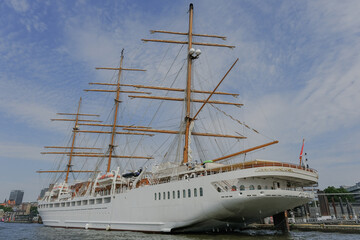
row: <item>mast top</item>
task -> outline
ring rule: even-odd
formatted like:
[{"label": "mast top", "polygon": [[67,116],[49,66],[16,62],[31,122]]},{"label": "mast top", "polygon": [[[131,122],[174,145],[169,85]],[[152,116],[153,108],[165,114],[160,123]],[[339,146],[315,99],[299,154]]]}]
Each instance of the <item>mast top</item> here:
[{"label": "mast top", "polygon": [[193,9],[193,3],[190,3],[189,8],[189,9]]}]

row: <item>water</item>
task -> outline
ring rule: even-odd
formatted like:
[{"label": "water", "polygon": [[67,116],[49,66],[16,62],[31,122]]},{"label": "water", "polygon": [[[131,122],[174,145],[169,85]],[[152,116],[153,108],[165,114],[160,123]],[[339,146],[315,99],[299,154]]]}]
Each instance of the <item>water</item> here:
[{"label": "water", "polygon": [[0,223],[0,240],[72,240],[95,239],[128,240],[135,240],[139,239],[144,240],[208,240],[212,239],[223,240],[249,240],[262,239],[270,240],[274,239],[278,240],[306,240],[310,239],[323,240],[356,240],[360,239],[360,234],[325,233],[319,232],[305,232],[293,231],[288,234],[281,234],[275,231],[264,230],[250,231],[245,231],[236,233],[224,234],[178,234],[174,235],[168,234],[151,234],[135,232],[119,231],[101,231],[78,229],[74,229],[52,228],[37,224]]}]

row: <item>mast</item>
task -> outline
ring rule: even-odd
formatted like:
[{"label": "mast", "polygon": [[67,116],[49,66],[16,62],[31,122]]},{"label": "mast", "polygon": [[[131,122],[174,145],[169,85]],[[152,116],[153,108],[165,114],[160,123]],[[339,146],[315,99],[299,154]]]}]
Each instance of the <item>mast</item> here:
[{"label": "mast", "polygon": [[122,67],[124,55],[123,56],[124,49],[122,49],[121,53],[120,66],[118,72],[117,88],[116,91],[115,106],[114,119],[112,128],[111,141],[109,145],[109,155],[107,167],[107,172],[109,172],[111,167],[111,162],[112,156],[114,149],[114,141],[116,133],[117,118],[118,112],[119,103],[120,91],[120,82],[122,70]]},{"label": "mast", "polygon": [[[122,71],[147,71],[142,69],[137,69],[123,68],[124,50],[123,48],[121,52],[120,64],[119,68],[105,67],[98,67],[95,69],[110,70],[114,70],[118,71],[118,77],[116,85],[116,90],[105,90],[101,89],[89,90],[85,90],[85,91],[108,92],[116,92],[115,105],[115,107],[113,123],[111,126],[112,127],[112,131],[111,132],[101,131],[84,131],[82,132],[104,133],[111,133],[111,140],[109,145],[108,154],[104,155],[104,156],[108,157],[107,169],[106,172],[110,172],[112,158],[118,157],[125,158],[144,158],[148,159],[148,157],[123,156],[115,156],[113,155],[115,146],[114,144],[115,142],[115,138],[116,134],[122,134],[145,135],[150,135],[148,134],[135,133],[127,132],[117,132],[116,129],[119,125],[117,125],[118,113],[119,104],[120,100],[119,101],[120,94],[121,92],[126,93],[144,93],[148,94],[150,93],[135,91],[122,91],[120,90],[121,84],[120,85]],[[114,87],[114,84],[104,83],[106,85],[113,85]],[[91,157],[95,157],[97,156],[93,156]]]},{"label": "mast", "polygon": [[[66,116],[75,116],[75,118],[55,119],[51,119],[51,121],[70,121],[74,122],[73,132],[71,142],[71,147],[65,146],[45,146],[45,148],[50,149],[64,149],[64,152],[41,152],[41,154],[65,154],[70,157],[66,166],[66,170],[46,171],[36,171],[39,173],[66,173],[65,183],[68,183],[69,177],[69,172],[86,173],[93,172],[95,171],[83,170],[72,170],[72,166],[73,157],[76,157],[79,152],[75,152],[75,150],[85,149],[88,150],[101,150],[101,148],[83,147],[75,147],[76,134],[81,132],[79,129],[80,122],[84,122],[89,124],[89,122],[101,122],[101,121],[89,119],[79,119],[80,116],[94,117],[98,117],[101,115],[93,114],[88,114],[80,113],[81,103],[83,102],[81,96],[78,104],[77,113],[57,113],[57,115]],[[92,152],[80,152],[83,154],[89,154]],[[66,149],[70,149],[70,151],[66,151]]]},{"label": "mast", "polygon": [[[198,57],[201,51],[197,50],[195,51],[191,46],[196,45],[218,47],[234,48],[236,46],[232,46],[221,44],[205,43],[197,42],[193,42],[192,39],[193,36],[203,37],[210,38],[218,38],[226,40],[226,37],[216,35],[200,34],[193,34],[193,4],[191,3],[189,7],[189,27],[187,33],[179,32],[168,31],[158,30],[152,30],[149,32],[154,33],[170,34],[181,35],[188,35],[188,41],[161,40],[157,39],[142,39],[142,41],[147,42],[158,42],[162,43],[183,44],[188,44],[187,61],[187,82],[185,90],[185,104],[186,108],[185,123],[185,132],[184,130],[185,137],[185,141],[184,146],[182,163],[184,164],[189,161],[189,145],[191,133],[191,124],[194,120],[191,116],[191,92],[192,92],[191,88],[192,78],[191,80],[192,70],[192,61]],[[168,98],[160,98],[163,100],[175,100]],[[149,97],[147,98],[160,99],[153,97]],[[143,96],[137,96],[139,97],[146,98]],[[210,92],[211,94],[215,93]]]},{"label": "mast", "polygon": [[71,166],[72,159],[74,147],[76,135],[78,128],[78,124],[80,108],[82,99],[80,96],[80,98],[76,115],[73,131],[72,143],[70,152],[69,157],[69,162],[68,162],[66,175],[65,182],[66,183],[68,182],[68,178]]},{"label": "mast", "polygon": [[191,85],[192,63],[192,58],[191,54],[189,54],[190,50],[192,47],[192,36],[193,14],[193,4],[191,3],[189,7],[189,21],[188,42],[188,47],[187,68],[187,78],[186,95],[185,99],[186,103],[186,111],[185,122],[186,126],[185,133],[185,140],[183,156],[183,164],[187,163],[188,161],[189,144],[190,124],[192,120],[190,117],[191,107]]}]

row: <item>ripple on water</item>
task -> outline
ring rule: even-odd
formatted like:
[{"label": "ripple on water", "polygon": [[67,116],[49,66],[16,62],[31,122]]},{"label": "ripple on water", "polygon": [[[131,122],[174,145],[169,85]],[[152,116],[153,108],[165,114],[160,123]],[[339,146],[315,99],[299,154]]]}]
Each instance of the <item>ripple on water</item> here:
[{"label": "ripple on water", "polygon": [[320,240],[356,240],[360,239],[360,234],[354,234],[328,233],[318,232],[304,232],[294,231],[288,234],[282,234],[276,231],[264,230],[251,230],[241,231],[225,234],[215,234],[211,233],[207,234],[151,234],[138,232],[116,231],[101,231],[78,229],[69,229],[45,227],[43,225],[35,224],[0,223],[0,240],[4,239],[19,240],[72,240],[95,239],[128,240],[135,240],[139,239],[144,240],[208,240],[212,239],[231,240],[253,240],[257,239],[268,240],[307,240],[311,239]]}]

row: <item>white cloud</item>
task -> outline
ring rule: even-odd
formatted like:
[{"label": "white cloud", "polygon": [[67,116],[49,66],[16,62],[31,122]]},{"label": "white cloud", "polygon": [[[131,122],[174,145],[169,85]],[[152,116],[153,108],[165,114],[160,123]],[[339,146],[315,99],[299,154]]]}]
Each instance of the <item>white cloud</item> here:
[{"label": "white cloud", "polygon": [[18,12],[23,13],[29,10],[29,5],[27,0],[8,0],[8,2],[13,9]]}]

